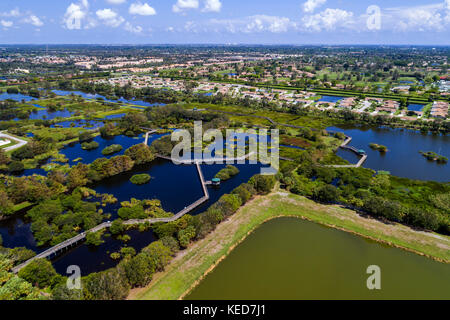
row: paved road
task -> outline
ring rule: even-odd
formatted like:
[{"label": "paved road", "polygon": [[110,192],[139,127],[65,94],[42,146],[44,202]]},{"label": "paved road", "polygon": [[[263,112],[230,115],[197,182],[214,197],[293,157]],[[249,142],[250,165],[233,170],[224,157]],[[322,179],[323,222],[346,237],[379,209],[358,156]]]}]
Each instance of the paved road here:
[{"label": "paved road", "polygon": [[14,145],[9,147],[4,148],[2,149],[6,152],[14,150],[24,146],[29,143],[26,141],[12,136],[3,132],[0,132],[0,138],[5,138],[18,143]]}]

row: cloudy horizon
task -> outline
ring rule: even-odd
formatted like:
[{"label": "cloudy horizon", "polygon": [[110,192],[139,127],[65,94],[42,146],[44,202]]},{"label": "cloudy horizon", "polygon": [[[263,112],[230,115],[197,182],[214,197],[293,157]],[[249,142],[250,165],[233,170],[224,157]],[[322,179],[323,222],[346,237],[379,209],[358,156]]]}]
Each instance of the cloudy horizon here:
[{"label": "cloudy horizon", "polygon": [[55,1],[43,0],[38,2],[30,0],[2,0],[0,7],[0,44],[191,44],[234,44],[345,45],[359,44],[402,45],[450,45],[450,0],[425,1],[421,0],[402,1],[374,0],[369,1],[331,0],[285,0],[276,2],[267,0],[141,0],[63,0]]}]

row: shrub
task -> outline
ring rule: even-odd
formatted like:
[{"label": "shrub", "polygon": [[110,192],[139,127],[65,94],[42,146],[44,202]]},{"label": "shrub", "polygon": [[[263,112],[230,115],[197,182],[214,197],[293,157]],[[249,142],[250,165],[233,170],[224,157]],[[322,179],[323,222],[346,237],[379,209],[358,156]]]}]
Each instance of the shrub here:
[{"label": "shrub", "polygon": [[130,182],[136,185],[142,185],[148,183],[151,179],[150,175],[146,174],[139,174],[131,177]]},{"label": "shrub", "polygon": [[99,147],[99,143],[95,142],[97,141],[93,141],[91,142],[83,142],[81,145],[82,149],[85,150],[93,150],[98,148]]},{"label": "shrub", "polygon": [[50,145],[42,141],[31,141],[26,145],[20,148],[13,151],[11,155],[12,159],[14,160],[18,160],[31,159],[38,155],[45,153],[50,149]]},{"label": "shrub", "polygon": [[0,149],[0,165],[4,165],[9,164],[11,160],[6,154],[3,149]]},{"label": "shrub", "polygon": [[[156,269],[156,271],[163,271],[165,267],[170,261],[172,257],[173,252],[160,241],[155,241],[141,251],[144,253],[154,262]],[[195,235],[195,230],[194,232],[194,237]]]},{"label": "shrub", "polygon": [[220,198],[216,204],[212,206],[214,208],[220,210],[220,211],[223,215],[225,217],[231,216],[233,214],[239,209],[242,204],[242,202],[239,196],[235,194],[225,194]]},{"label": "shrub", "polygon": [[116,219],[118,220],[113,221],[110,228],[110,232],[114,235],[120,234],[124,232],[126,229],[125,225],[124,225],[122,220],[120,219]]},{"label": "shrub", "polygon": [[178,242],[174,237],[170,236],[166,236],[160,239],[163,244],[170,249],[172,253],[175,253],[179,251],[180,249],[180,247]]},{"label": "shrub", "polygon": [[82,279],[83,283],[83,293],[86,300],[123,300],[129,295],[130,286],[126,274],[123,268],[117,267],[98,273],[93,273]]},{"label": "shrub", "polygon": [[104,241],[102,238],[104,231],[104,230],[96,232],[91,232],[87,233],[86,238],[86,244],[91,245],[98,246],[104,243]]},{"label": "shrub", "polygon": [[28,260],[37,255],[34,251],[33,251],[24,247],[17,247],[9,250],[8,254],[6,255],[8,259],[9,259],[16,264],[19,264]]},{"label": "shrub", "polygon": [[128,207],[123,207],[118,210],[118,214],[120,218],[124,220],[135,219],[143,219],[147,217],[147,214],[146,214],[142,205],[134,205],[136,206]]},{"label": "shrub", "polygon": [[112,144],[114,145],[109,146],[104,149],[103,148],[102,154],[105,155],[109,155],[120,152],[123,148],[122,146],[117,144]]},{"label": "shrub", "polygon": [[19,271],[19,277],[31,283],[36,285],[40,288],[45,288],[53,284],[58,275],[52,265],[48,260],[44,259],[36,259]]},{"label": "shrub", "polygon": [[221,170],[216,174],[215,178],[222,179],[220,180],[225,181],[236,175],[240,173],[239,169],[234,166],[230,165],[227,165],[226,168],[225,168]]},{"label": "shrub", "polygon": [[250,184],[244,183],[231,192],[233,193],[231,194],[235,194],[239,196],[243,204],[247,203],[256,193],[256,191],[254,187]]},{"label": "shrub", "polygon": [[140,253],[134,257],[129,260],[124,262],[123,265],[127,278],[129,282],[132,287],[143,287],[149,284],[156,269],[155,265],[152,260],[150,260],[146,254]]},{"label": "shrub", "polygon": [[178,239],[180,244],[183,248],[187,248],[191,240],[191,239],[195,238],[196,234],[195,229],[193,226],[190,226],[185,229],[179,231],[178,234]]},{"label": "shrub", "polygon": [[337,188],[331,185],[326,184],[317,188],[313,191],[313,198],[318,201],[324,203],[333,203],[337,201],[339,197],[339,192]]},{"label": "shrub", "polygon": [[79,141],[80,143],[88,141],[92,139],[93,139],[93,135],[92,132],[88,131],[84,131],[79,133]]},{"label": "shrub", "polygon": [[253,185],[258,194],[267,194],[271,192],[275,185],[276,181],[276,179],[274,175],[255,175],[250,179],[249,184]]},{"label": "shrub", "polygon": [[130,157],[133,161],[134,160],[137,165],[144,164],[152,161],[156,158],[152,152],[149,147],[143,144],[139,144],[134,146],[133,146],[128,149],[125,151],[125,155]]},{"label": "shrub", "polygon": [[24,170],[24,166],[22,162],[18,161],[12,161],[8,166],[8,171],[13,173],[20,172]]}]

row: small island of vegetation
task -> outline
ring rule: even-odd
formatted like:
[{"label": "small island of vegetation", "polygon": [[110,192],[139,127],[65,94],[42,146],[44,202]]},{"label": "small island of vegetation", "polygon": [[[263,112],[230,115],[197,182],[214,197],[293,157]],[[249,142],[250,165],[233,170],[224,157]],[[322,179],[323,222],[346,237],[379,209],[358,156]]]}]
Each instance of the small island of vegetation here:
[{"label": "small island of vegetation", "polygon": [[234,166],[230,165],[227,165],[224,169],[220,170],[215,176],[215,178],[222,180],[220,181],[225,181],[236,175],[240,173],[239,169]]},{"label": "small island of vegetation", "polygon": [[151,176],[147,174],[138,174],[131,177],[130,182],[136,185],[142,185],[147,183],[151,180]]},{"label": "small island of vegetation", "polygon": [[103,148],[102,154],[105,155],[111,155],[120,152],[123,148],[122,146],[117,144],[112,144],[114,145],[109,146],[104,149]]},{"label": "small island of vegetation", "polygon": [[94,141],[90,142],[86,142],[82,143],[81,147],[82,147],[83,150],[93,150],[98,148],[99,147],[99,143],[95,142],[97,141]]},{"label": "small island of vegetation", "polygon": [[448,162],[448,158],[431,151],[426,152],[420,151],[421,154],[429,160],[431,161],[435,161],[439,163],[446,163]]},{"label": "small island of vegetation", "polygon": [[383,153],[388,151],[387,147],[386,146],[374,143],[371,143],[369,146],[370,148],[374,150],[378,150],[378,151]]}]

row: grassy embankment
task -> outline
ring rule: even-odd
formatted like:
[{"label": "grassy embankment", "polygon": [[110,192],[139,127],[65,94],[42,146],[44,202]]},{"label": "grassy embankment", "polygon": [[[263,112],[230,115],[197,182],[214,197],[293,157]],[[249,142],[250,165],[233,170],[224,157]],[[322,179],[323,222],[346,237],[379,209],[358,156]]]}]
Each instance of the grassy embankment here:
[{"label": "grassy embankment", "polygon": [[355,212],[336,205],[321,205],[300,196],[281,192],[276,192],[267,196],[255,198],[228,220],[219,225],[215,231],[202,240],[195,243],[186,250],[179,253],[164,272],[155,274],[154,279],[148,287],[141,289],[133,290],[128,299],[159,300],[172,300],[181,298],[193,289],[205,275],[213,270],[215,266],[252,232],[265,222],[272,219],[285,216],[296,217],[312,221],[349,232],[436,259],[440,261],[450,262],[450,237],[417,231],[400,224],[386,224],[377,220],[360,216]]}]

